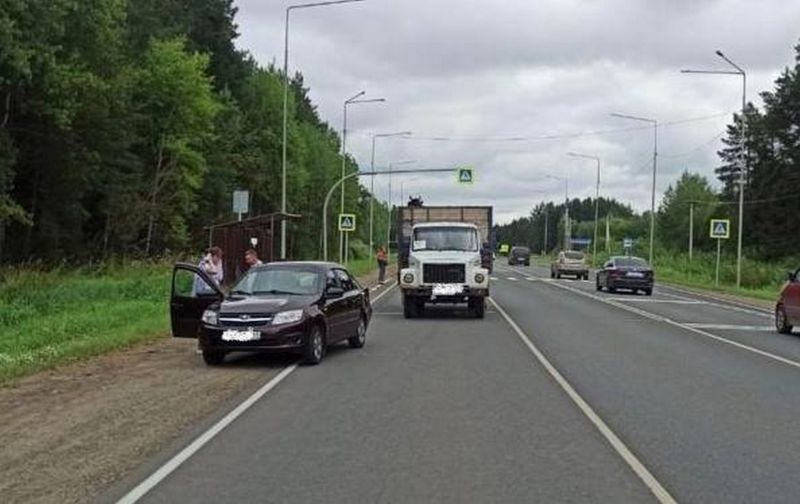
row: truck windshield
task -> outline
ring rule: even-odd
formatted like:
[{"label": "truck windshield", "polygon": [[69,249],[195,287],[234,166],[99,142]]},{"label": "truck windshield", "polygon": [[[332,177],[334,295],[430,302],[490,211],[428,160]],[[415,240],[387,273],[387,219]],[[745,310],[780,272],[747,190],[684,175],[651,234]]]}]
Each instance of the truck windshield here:
[{"label": "truck windshield", "polygon": [[475,229],[463,227],[425,227],[416,229],[413,236],[412,250],[416,251],[429,250],[442,251],[446,250],[463,251],[478,251],[478,237]]}]

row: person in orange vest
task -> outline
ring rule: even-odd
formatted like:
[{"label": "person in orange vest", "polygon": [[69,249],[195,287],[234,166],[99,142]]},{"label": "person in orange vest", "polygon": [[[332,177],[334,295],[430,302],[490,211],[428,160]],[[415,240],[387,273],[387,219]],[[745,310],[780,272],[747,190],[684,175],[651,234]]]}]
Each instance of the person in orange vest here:
[{"label": "person in orange vest", "polygon": [[384,285],[385,281],[386,268],[388,264],[388,258],[387,253],[385,247],[380,246],[377,252],[376,257],[379,269],[379,283]]}]

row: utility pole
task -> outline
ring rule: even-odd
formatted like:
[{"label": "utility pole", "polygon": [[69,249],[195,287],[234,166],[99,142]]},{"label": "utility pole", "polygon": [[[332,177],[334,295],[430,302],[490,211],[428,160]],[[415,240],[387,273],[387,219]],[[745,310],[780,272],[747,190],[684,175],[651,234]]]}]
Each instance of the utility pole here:
[{"label": "utility pole", "polygon": [[544,257],[548,250],[548,239],[549,217],[549,211],[545,207],[545,213],[544,236],[544,245],[542,255]]},{"label": "utility pole", "polygon": [[690,204],[689,221],[689,238],[688,242],[689,246],[689,260],[691,263],[693,256],[693,239],[694,207],[695,202],[691,200]]},{"label": "utility pole", "polygon": [[567,156],[577,157],[596,161],[597,168],[596,189],[595,205],[594,230],[592,260],[593,269],[596,265],[597,247],[598,235],[599,207],[600,172],[600,158],[596,156],[583,154],[574,152],[568,152]]}]

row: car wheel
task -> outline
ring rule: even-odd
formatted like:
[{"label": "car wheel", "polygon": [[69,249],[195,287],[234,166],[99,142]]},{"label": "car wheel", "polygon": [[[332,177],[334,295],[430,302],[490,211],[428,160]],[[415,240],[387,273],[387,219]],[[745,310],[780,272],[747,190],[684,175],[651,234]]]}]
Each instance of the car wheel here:
[{"label": "car wheel", "polygon": [[325,351],[325,341],[323,333],[318,324],[314,324],[310,329],[306,341],[303,352],[303,364],[308,365],[317,365],[322,361]]},{"label": "car wheel", "polygon": [[469,304],[468,305],[470,314],[474,317],[482,320],[485,316],[485,298],[474,298],[469,300]]},{"label": "car wheel", "polygon": [[775,323],[777,331],[782,334],[788,334],[792,332],[793,326],[789,325],[788,319],[786,315],[785,310],[783,306],[779,306],[775,312]]},{"label": "car wheel", "polygon": [[556,276],[555,274],[556,279],[560,279],[561,278],[561,274],[560,272],[556,272]]},{"label": "car wheel", "polygon": [[653,290],[652,288],[646,288],[648,289],[644,289],[643,291],[646,296],[652,296]]},{"label": "car wheel", "polygon": [[602,291],[602,286],[600,284],[599,278],[596,278],[596,290],[598,291]]},{"label": "car wheel", "polygon": [[202,349],[202,358],[206,365],[213,366],[218,366],[224,363],[225,353],[224,351]]},{"label": "car wheel", "polygon": [[348,343],[351,348],[362,348],[366,341],[367,323],[363,314],[360,318],[356,334],[348,339]]},{"label": "car wheel", "polygon": [[550,274],[550,278],[553,279],[555,278],[555,273],[551,270]]}]

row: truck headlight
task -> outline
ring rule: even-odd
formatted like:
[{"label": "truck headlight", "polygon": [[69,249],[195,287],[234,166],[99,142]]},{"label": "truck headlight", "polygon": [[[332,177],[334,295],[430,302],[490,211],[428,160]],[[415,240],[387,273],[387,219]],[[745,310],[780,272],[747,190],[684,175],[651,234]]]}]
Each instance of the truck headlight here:
[{"label": "truck headlight", "polygon": [[475,282],[481,284],[479,283],[483,283],[485,280],[485,275],[481,273],[476,273],[474,277]]},{"label": "truck headlight", "polygon": [[296,310],[291,310],[277,313],[273,318],[271,323],[274,325],[284,324],[296,322],[302,319],[303,315],[303,311],[301,308]]},{"label": "truck headlight", "polygon": [[407,284],[410,284],[414,282],[414,275],[411,273],[407,273],[403,275],[403,282]]},{"label": "truck headlight", "polygon": [[219,312],[215,310],[208,309],[203,312],[201,319],[204,324],[215,326],[219,324]]}]

